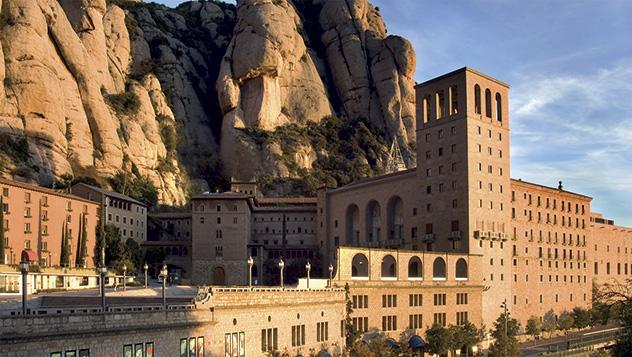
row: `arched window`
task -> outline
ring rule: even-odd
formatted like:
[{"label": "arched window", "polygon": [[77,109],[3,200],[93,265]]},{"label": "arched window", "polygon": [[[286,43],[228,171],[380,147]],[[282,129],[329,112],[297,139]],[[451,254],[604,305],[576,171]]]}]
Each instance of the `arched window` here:
[{"label": "arched window", "polygon": [[368,260],[364,254],[359,253],[354,256],[352,260],[352,278],[368,278]]},{"label": "arched window", "polygon": [[357,205],[353,204],[347,208],[346,217],[346,243],[350,245],[359,245],[359,210]]},{"label": "arched window", "polygon": [[474,88],[475,108],[475,113],[477,114],[481,114],[481,90],[479,85],[477,83]]},{"label": "arched window", "polygon": [[387,208],[388,220],[388,232],[390,240],[398,240],[403,239],[403,203],[401,197],[395,196],[389,200]]},{"label": "arched window", "polygon": [[458,109],[459,111],[458,104],[458,89],[456,85],[454,85],[449,87],[450,105],[450,115],[453,115],[458,114]]},{"label": "arched window", "polygon": [[380,239],[380,223],[381,217],[380,206],[378,202],[373,200],[368,203],[366,210],[366,232],[367,236],[366,238],[367,242],[378,242]]},{"label": "arched window", "polygon": [[434,260],[433,265],[433,280],[445,280],[446,278],[446,264],[444,259],[440,257],[438,257]]},{"label": "arched window", "polygon": [[396,262],[393,256],[389,255],[387,255],[383,258],[382,262],[381,271],[381,277],[384,278],[396,278],[397,275]]},{"label": "arched window", "polygon": [[461,258],[457,260],[456,265],[456,279],[459,280],[464,280],[468,279],[468,269],[467,262],[462,258]]},{"label": "arched window", "polygon": [[409,260],[408,267],[408,278],[418,279],[422,278],[423,274],[422,271],[422,264],[421,260],[417,257],[413,257]]},{"label": "arched window", "polygon": [[498,93],[497,92],[495,97],[496,105],[496,118],[498,121],[502,121],[502,99],[500,94]]},{"label": "arched window", "polygon": [[436,119],[439,119],[445,116],[445,94],[443,90],[439,90],[436,94],[436,102],[435,106],[436,110]]},{"label": "arched window", "polygon": [[429,95],[426,95],[423,99],[423,108],[422,106],[423,114],[423,122],[426,123],[429,121],[430,117],[430,103],[431,99]]},{"label": "arched window", "polygon": [[491,91],[488,89],[486,89],[485,94],[486,116],[490,118],[492,117],[492,100]]}]

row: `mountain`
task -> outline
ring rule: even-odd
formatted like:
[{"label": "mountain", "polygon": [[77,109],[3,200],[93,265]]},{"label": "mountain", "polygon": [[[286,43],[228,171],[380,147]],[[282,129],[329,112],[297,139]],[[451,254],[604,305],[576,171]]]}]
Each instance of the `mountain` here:
[{"label": "mountain", "polygon": [[225,184],[228,177],[258,180],[277,193],[312,192],[317,186],[343,184],[360,177],[382,172],[392,140],[396,140],[408,164],[414,162],[414,89],[415,54],[410,43],[401,37],[388,35],[378,9],[363,0],[241,0],[235,5],[211,1],[187,2],[174,9],[152,3],[127,0],[0,0],[0,171],[6,176],[35,181],[48,186],[88,177],[106,186],[121,180],[132,183],[142,177],[156,187],[160,204],[183,204],[191,192]]}]

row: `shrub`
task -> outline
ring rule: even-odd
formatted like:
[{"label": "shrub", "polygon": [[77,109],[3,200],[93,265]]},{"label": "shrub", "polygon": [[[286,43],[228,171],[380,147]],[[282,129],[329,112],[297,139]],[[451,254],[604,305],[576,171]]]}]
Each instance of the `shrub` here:
[{"label": "shrub", "polygon": [[122,93],[106,95],[106,101],[110,106],[117,114],[126,115],[133,115],[137,113],[140,107],[140,101],[138,97],[135,93],[128,91]]}]

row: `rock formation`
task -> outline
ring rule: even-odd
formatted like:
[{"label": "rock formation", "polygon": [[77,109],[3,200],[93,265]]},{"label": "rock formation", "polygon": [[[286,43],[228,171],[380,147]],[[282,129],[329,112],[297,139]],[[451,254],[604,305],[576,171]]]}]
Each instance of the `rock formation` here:
[{"label": "rock formation", "polygon": [[157,4],[126,0],[0,0],[0,174],[34,181],[51,186],[68,178],[91,177],[107,185],[107,178],[121,172],[148,178],[158,190],[160,204],[184,204],[192,182],[203,180],[214,186],[220,176],[248,179],[260,177],[296,177],[316,169],[329,170],[332,165],[321,162],[336,156],[339,145],[320,145],[324,140],[287,138],[289,132],[313,133],[323,119],[337,116],[350,125],[361,120],[373,131],[372,151],[356,161],[361,165],[378,166],[394,136],[410,164],[414,155],[414,108],[413,79],[416,58],[408,41],[396,36],[388,36],[378,11],[365,0],[237,0],[237,6],[213,1],[183,3],[174,10]]}]

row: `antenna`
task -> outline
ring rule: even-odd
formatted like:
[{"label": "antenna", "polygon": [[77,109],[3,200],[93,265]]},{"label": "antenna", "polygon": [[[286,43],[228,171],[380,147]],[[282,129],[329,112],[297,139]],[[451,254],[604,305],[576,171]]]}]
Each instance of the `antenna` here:
[{"label": "antenna", "polygon": [[397,172],[408,169],[404,161],[396,136],[394,134],[393,138],[392,143],[386,165],[385,172],[387,174]]}]

